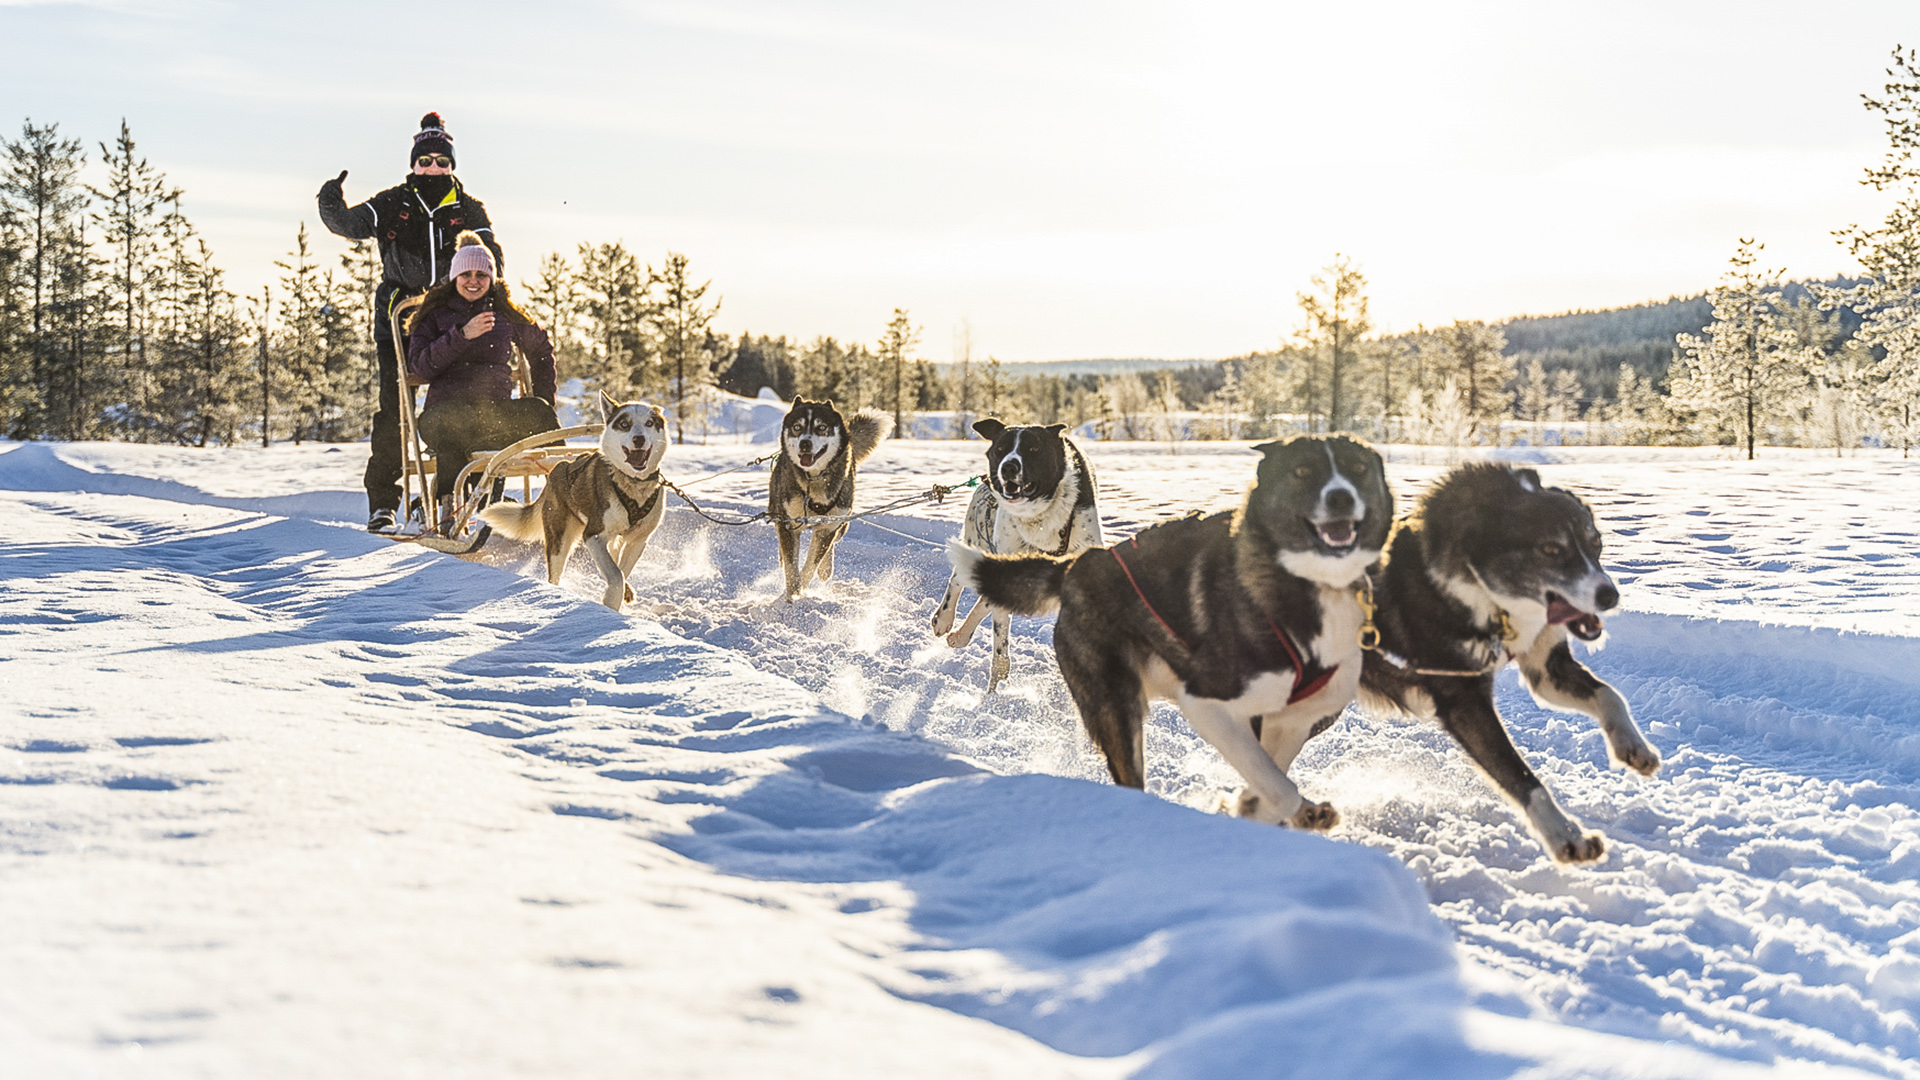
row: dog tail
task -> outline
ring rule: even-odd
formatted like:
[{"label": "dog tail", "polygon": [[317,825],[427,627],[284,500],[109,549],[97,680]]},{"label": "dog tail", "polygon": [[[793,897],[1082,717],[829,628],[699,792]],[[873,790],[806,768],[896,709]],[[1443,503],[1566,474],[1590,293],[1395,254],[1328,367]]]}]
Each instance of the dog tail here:
[{"label": "dog tail", "polygon": [[542,513],[537,499],[531,504],[524,505],[508,502],[496,503],[483,508],[478,512],[478,516],[488,523],[494,531],[513,540],[528,541],[543,538]]},{"label": "dog tail", "polygon": [[968,546],[958,539],[948,543],[948,558],[959,581],[972,588],[991,606],[1022,615],[1047,615],[1058,609],[1064,578],[1074,558],[1055,558],[1042,555],[1003,556],[990,554]]},{"label": "dog tail", "polygon": [[852,461],[856,464],[868,457],[894,430],[893,418],[888,414],[872,409],[863,409],[853,415],[848,421]]}]

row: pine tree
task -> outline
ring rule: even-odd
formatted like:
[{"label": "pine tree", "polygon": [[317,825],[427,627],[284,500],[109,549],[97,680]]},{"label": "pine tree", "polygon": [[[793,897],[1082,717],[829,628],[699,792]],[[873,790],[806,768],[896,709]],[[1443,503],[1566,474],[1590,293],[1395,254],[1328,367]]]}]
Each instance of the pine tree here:
[{"label": "pine tree", "polygon": [[700,304],[711,283],[707,282],[696,287],[691,284],[686,256],[669,251],[660,273],[651,277],[661,285],[660,299],[646,312],[663,360],[671,368],[677,442],[684,443],[685,400],[689,386],[706,387],[712,384],[712,360],[703,348],[707,327],[721,307],[718,298],[710,307]]},{"label": "pine tree", "polygon": [[957,403],[953,427],[953,438],[966,439],[972,437],[972,385],[973,381],[972,364],[973,338],[970,321],[963,318],[954,331],[953,350],[957,369],[956,382]]},{"label": "pine tree", "polygon": [[178,198],[174,198],[174,210],[160,218],[157,259],[147,280],[149,319],[145,332],[146,374],[151,377],[147,393],[154,439],[185,440],[198,414],[198,375],[192,329],[200,302],[202,276],[198,254],[204,248],[184,215],[178,212]]},{"label": "pine tree", "polygon": [[581,326],[582,301],[578,293],[578,276],[566,257],[558,252],[546,254],[539,263],[537,276],[532,284],[522,281],[520,291],[523,305],[547,334],[554,351],[559,380],[563,383],[572,378],[584,378],[591,352],[583,338]]},{"label": "pine tree", "polygon": [[[182,365],[181,378],[173,380],[183,399],[167,413],[176,420],[177,441],[203,448],[215,440],[230,447],[237,441],[253,371],[247,329],[237,313],[234,295],[224,287],[224,278],[204,240],[199,240],[192,275],[192,303],[184,323],[184,341],[191,361]],[[357,328],[367,325],[363,312],[349,315],[346,320]],[[366,370],[363,357],[359,369]]]},{"label": "pine tree", "polygon": [[1613,430],[1613,437],[1628,445],[1648,445],[1659,441],[1666,433],[1669,424],[1666,400],[1651,381],[1643,377],[1632,364],[1620,363],[1618,370],[1614,400],[1602,413],[1602,418]]},{"label": "pine tree", "polygon": [[71,232],[65,236],[55,252],[54,300],[49,309],[50,353],[53,360],[47,394],[48,401],[55,406],[51,414],[58,436],[71,442],[96,436],[100,429],[99,390],[107,379],[98,362],[98,295],[96,290],[101,262],[93,253],[88,240],[85,215],[76,215]]},{"label": "pine tree", "polygon": [[1308,321],[1299,337],[1314,359],[1302,388],[1306,411],[1311,415],[1318,412],[1324,391],[1326,431],[1350,431],[1357,400],[1361,360],[1360,340],[1371,330],[1365,277],[1349,257],[1336,253],[1335,261],[1310,279],[1317,292],[1297,294],[1297,300]]},{"label": "pine tree", "polygon": [[119,401],[119,432],[137,439],[151,438],[161,424],[153,414],[152,400],[157,392],[149,346],[153,279],[162,272],[168,217],[178,217],[180,190],[169,186],[164,175],[136,156],[136,145],[124,118],[114,145],[98,144],[109,173],[105,187],[89,187],[97,207],[95,222],[110,253],[101,292],[103,327],[113,339],[107,349],[114,359],[114,388]]},{"label": "pine tree", "polygon": [[16,432],[20,418],[29,410],[29,403],[37,400],[31,380],[32,371],[27,330],[30,316],[23,285],[26,247],[23,231],[14,208],[0,199],[0,431]]},{"label": "pine tree", "polygon": [[1531,426],[1532,432],[1531,443],[1538,446],[1542,440],[1542,426],[1547,418],[1551,388],[1542,359],[1534,355],[1528,362],[1518,390],[1515,409],[1516,419]]},{"label": "pine tree", "polygon": [[589,390],[600,389],[622,400],[657,389],[655,358],[648,336],[648,321],[654,307],[652,289],[656,280],[649,267],[645,270],[620,242],[596,245],[582,243],[578,249],[579,267],[575,279],[576,308],[588,348],[584,377]]},{"label": "pine tree", "polygon": [[906,404],[906,370],[919,341],[919,330],[913,326],[905,309],[895,308],[891,319],[877,347],[875,354],[891,383],[891,401],[895,422],[893,436],[899,438],[905,436],[904,411]]},{"label": "pine tree", "polygon": [[298,227],[295,246],[285,261],[277,260],[275,265],[285,271],[281,278],[281,333],[276,366],[282,377],[274,386],[274,396],[295,415],[291,433],[295,444],[320,437],[329,391],[327,376],[326,308],[331,300],[332,285],[313,258],[304,221]]},{"label": "pine tree", "polygon": [[846,350],[832,337],[823,335],[815,338],[801,353],[796,364],[794,396],[817,400],[836,400],[843,395],[842,385],[846,376]]},{"label": "pine tree", "polygon": [[[1466,427],[1462,437],[1468,441],[1483,439],[1494,444],[1499,441],[1499,422],[1508,413],[1510,397],[1505,388],[1514,376],[1512,358],[1505,354],[1505,338],[1501,329],[1483,322],[1462,320],[1432,333],[1431,363],[1434,374],[1451,386]],[[1439,410],[1440,395],[1431,397],[1430,411]]]},{"label": "pine tree", "polygon": [[1788,410],[1806,386],[1805,356],[1782,313],[1780,270],[1762,271],[1755,265],[1763,245],[1742,238],[1722,284],[1713,292],[1713,319],[1704,337],[1682,334],[1676,338],[1676,359],[1679,371],[1673,379],[1674,401],[1719,431],[1730,431],[1752,460],[1761,431],[1773,421],[1788,417]]},{"label": "pine tree", "polygon": [[69,414],[78,403],[72,398],[81,381],[66,369],[76,359],[63,345],[72,344],[86,296],[83,224],[88,194],[77,178],[86,156],[80,141],[59,139],[57,124],[38,126],[27,120],[18,141],[0,140],[5,169],[0,170],[0,211],[15,221],[20,235],[19,290],[23,311],[26,388],[16,396],[9,432],[15,439],[72,433],[77,423]]},{"label": "pine tree", "polygon": [[1222,373],[1222,385],[1207,400],[1207,411],[1219,417],[1217,431],[1218,437],[1227,440],[1238,440],[1242,418],[1243,400],[1239,372],[1239,362],[1232,360],[1221,361]]},{"label": "pine tree", "polygon": [[271,319],[273,308],[273,298],[270,286],[263,286],[259,295],[248,299],[248,312],[245,324],[253,340],[253,347],[256,360],[256,383],[260,413],[260,436],[262,448],[270,447],[272,428],[272,400],[273,368],[271,352]]},{"label": "pine tree", "polygon": [[1824,306],[1847,306],[1863,315],[1854,340],[1882,351],[1869,376],[1890,433],[1900,442],[1904,458],[1920,434],[1920,167],[1913,158],[1920,147],[1920,54],[1895,46],[1883,99],[1862,95],[1866,109],[1884,118],[1890,143],[1881,165],[1868,169],[1862,184],[1896,194],[1895,204],[1878,228],[1851,226],[1836,234],[1868,272],[1868,279],[1854,290],[1822,296]]}]

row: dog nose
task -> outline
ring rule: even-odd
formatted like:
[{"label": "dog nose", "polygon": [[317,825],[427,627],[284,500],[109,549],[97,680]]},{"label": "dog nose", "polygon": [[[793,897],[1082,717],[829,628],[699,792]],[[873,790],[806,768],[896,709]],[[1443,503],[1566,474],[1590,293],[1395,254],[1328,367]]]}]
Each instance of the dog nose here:
[{"label": "dog nose", "polygon": [[1324,498],[1326,506],[1329,512],[1336,515],[1349,515],[1355,507],[1355,500],[1352,492],[1344,488],[1338,488],[1326,493]]},{"label": "dog nose", "polygon": [[1016,483],[1020,480],[1021,472],[1018,463],[1004,463],[1000,471],[1003,482],[1009,484]]},{"label": "dog nose", "polygon": [[1610,610],[1619,603],[1619,594],[1617,588],[1609,582],[1599,587],[1595,593],[1595,603],[1601,611]]}]

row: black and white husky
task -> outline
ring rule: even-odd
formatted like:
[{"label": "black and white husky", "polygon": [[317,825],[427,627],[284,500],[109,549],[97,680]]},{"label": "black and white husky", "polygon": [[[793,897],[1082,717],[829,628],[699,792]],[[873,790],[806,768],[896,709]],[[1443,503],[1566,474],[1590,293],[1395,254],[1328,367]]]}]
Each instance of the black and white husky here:
[{"label": "black and white husky", "polygon": [[1602,540],[1589,507],[1569,491],[1543,486],[1535,470],[1480,462],[1462,466],[1443,477],[1396,533],[1375,590],[1380,650],[1367,656],[1363,693],[1368,703],[1383,703],[1408,713],[1434,716],[1499,787],[1519,805],[1554,859],[1565,862],[1591,861],[1604,855],[1604,841],[1568,817],[1516,750],[1493,704],[1493,670],[1514,659],[1535,699],[1547,707],[1585,713],[1598,721],[1614,761],[1648,776],[1658,771],[1661,758],[1640,732],[1623,697],[1572,656],[1568,635],[1595,642],[1604,633],[1600,615],[1618,604],[1618,589],[1599,563]]},{"label": "black and white husky", "polygon": [[[785,599],[792,602],[811,579],[830,580],[834,569],[833,548],[850,524],[846,520],[810,523],[804,519],[843,517],[851,512],[855,490],[855,469],[893,430],[893,418],[875,410],[862,410],[847,420],[831,402],[797,399],[782,423],[781,452],[773,464],[769,485],[768,515],[776,526],[780,562],[785,576]],[[811,528],[813,541],[804,567],[798,561],[799,534]]]},{"label": "black and white husky", "polygon": [[[1071,555],[1101,543],[1094,473],[1077,445],[1064,435],[1065,424],[1008,426],[994,417],[977,421],[972,428],[988,440],[986,482],[974,491],[963,522],[961,541],[968,547],[993,554],[1040,554],[1057,557]],[[987,690],[991,691],[1010,674],[1009,614],[977,601],[958,630],[951,631],[964,586],[955,572],[930,623],[934,634],[946,634],[951,648],[967,646],[981,620],[991,611],[993,622],[993,648]]]},{"label": "black and white husky", "polygon": [[1238,802],[1239,813],[1263,821],[1324,830],[1339,821],[1331,805],[1306,801],[1285,773],[1308,738],[1327,727],[1353,698],[1361,677],[1362,583],[1366,569],[1381,556],[1392,520],[1392,503],[1379,454],[1353,439],[1301,437],[1263,445],[1255,483],[1239,510],[1181,519],[1150,527],[1126,542],[1067,558],[990,556],[956,542],[948,549],[958,574],[990,604],[1021,614],[1042,614],[1059,606],[1054,638],[1056,658],[1084,725],[1118,784],[1144,788],[1143,723],[1150,697],[1169,700],[1248,782]]},{"label": "black and white husky", "polygon": [[496,532],[517,540],[543,540],[549,582],[556,585],[574,548],[584,541],[606,583],[602,603],[617,612],[631,595],[625,581],[665,514],[663,483],[658,469],[668,446],[662,409],[642,401],[619,403],[603,392],[599,394],[604,428],[597,453],[559,462],[548,475],[541,495],[530,505],[495,503],[479,513]]}]

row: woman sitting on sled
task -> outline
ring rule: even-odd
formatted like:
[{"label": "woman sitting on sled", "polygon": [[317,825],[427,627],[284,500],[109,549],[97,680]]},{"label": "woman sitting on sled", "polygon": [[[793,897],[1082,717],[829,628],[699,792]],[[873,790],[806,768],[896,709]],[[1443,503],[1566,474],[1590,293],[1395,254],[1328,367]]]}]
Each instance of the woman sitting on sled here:
[{"label": "woman sitting on sled", "polygon": [[[446,521],[458,473],[474,451],[498,450],[527,437],[560,427],[553,406],[558,373],[549,337],[524,310],[512,303],[506,283],[498,280],[492,254],[477,235],[467,231],[459,236],[448,280],[431,289],[407,326],[407,365],[411,376],[428,384],[425,405],[417,421],[419,433],[437,459],[435,491]],[[528,361],[532,378],[531,396],[515,398],[513,348],[517,345]]]}]

